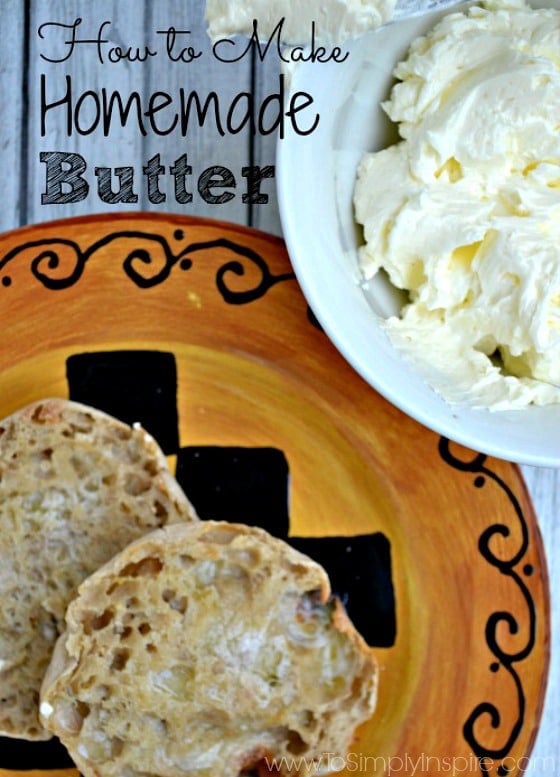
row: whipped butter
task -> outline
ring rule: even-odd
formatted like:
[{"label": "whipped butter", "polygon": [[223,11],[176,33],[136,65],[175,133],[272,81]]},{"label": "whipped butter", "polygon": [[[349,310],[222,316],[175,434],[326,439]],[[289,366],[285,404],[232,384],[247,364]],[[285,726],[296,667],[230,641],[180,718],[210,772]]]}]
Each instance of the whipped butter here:
[{"label": "whipped butter", "polygon": [[212,40],[237,34],[251,36],[253,32],[253,21],[257,20],[259,40],[268,40],[279,23],[283,18],[282,37],[284,42],[290,44],[305,44],[310,40],[312,27],[314,25],[316,38],[324,44],[340,44],[349,39],[381,25],[388,21],[392,16],[396,0],[304,0],[210,0],[206,2],[206,19],[208,23],[208,33]]},{"label": "whipped butter", "polygon": [[366,280],[384,269],[394,287],[407,290],[409,301],[398,316],[389,317],[384,324],[393,342],[419,369],[428,383],[450,402],[462,402],[498,410],[560,401],[560,11],[532,9],[521,0],[501,3],[488,3],[446,16],[428,35],[415,41],[394,73],[398,80],[383,108],[398,126],[402,140],[384,150],[366,155],[359,166],[354,198],[357,221],[364,226],[365,245],[360,248],[360,265]]}]

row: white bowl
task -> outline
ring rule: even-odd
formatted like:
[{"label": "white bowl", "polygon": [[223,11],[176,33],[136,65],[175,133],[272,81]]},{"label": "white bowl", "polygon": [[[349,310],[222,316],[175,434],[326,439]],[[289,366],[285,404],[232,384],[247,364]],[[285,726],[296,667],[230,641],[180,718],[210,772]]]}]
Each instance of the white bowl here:
[{"label": "white bowl", "polygon": [[[352,197],[357,166],[364,152],[379,149],[393,141],[394,131],[379,104],[389,95],[394,65],[403,57],[412,39],[428,31],[444,14],[438,12],[388,25],[347,44],[350,55],[344,63],[299,63],[292,73],[291,90],[308,92],[314,99],[313,111],[320,113],[319,125],[309,136],[299,135],[292,131],[277,143],[277,183],[281,219],[286,243],[301,288],[324,330],[346,359],[372,387],[404,412],[434,431],[473,450],[519,463],[546,466],[560,466],[560,405],[532,406],[520,410],[492,411],[447,403],[424,382],[406,360],[393,348],[379,320],[399,310],[401,303],[393,289],[378,278],[366,289],[362,284],[356,260],[360,237],[353,218]],[[554,0],[545,5],[559,7],[560,0]]]}]

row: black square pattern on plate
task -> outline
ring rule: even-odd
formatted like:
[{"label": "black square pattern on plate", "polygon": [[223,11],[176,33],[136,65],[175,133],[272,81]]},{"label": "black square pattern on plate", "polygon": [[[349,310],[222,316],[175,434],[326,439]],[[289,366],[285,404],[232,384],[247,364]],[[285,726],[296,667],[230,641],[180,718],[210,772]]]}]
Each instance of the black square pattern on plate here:
[{"label": "black square pattern on plate", "polygon": [[177,399],[177,376],[175,359],[173,353],[144,350],[121,350],[78,354],[68,358],[66,364],[67,379],[70,399],[99,409],[129,424],[139,422],[157,441],[166,454],[175,453],[179,446]]},{"label": "black square pattern on plate", "polygon": [[290,538],[290,543],[297,549],[311,557],[323,566],[329,575],[333,592],[341,599],[350,617],[368,644],[378,647],[390,647],[395,644],[396,634],[395,601],[392,580],[390,544],[384,534],[378,532],[354,537]]},{"label": "black square pattern on plate", "polygon": [[65,748],[56,738],[43,742],[33,742],[4,737],[0,741],[0,769],[22,771],[72,768],[74,765]]},{"label": "black square pattern on plate", "polygon": [[200,518],[210,520],[222,520],[260,526],[275,536],[286,540],[289,533],[288,492],[289,469],[283,452],[274,448],[261,448],[204,446],[196,447],[184,447],[178,452],[176,475],[178,481],[191,500]]}]

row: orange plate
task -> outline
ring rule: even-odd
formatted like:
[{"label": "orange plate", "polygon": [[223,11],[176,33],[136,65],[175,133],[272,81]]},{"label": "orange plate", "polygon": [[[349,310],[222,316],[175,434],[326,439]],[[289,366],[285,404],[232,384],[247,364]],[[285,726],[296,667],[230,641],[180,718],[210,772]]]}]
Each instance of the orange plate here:
[{"label": "orange plate", "polygon": [[[377,395],[346,363],[309,316],[281,239],[226,223],[166,215],[124,214],[66,220],[17,230],[0,238],[0,300],[3,328],[0,356],[0,416],[5,416],[27,402],[51,395],[68,396],[66,358],[86,352],[129,350],[163,351],[175,355],[179,446],[265,447],[282,450],[289,467],[289,534],[296,537],[352,536],[379,533],[389,540],[396,635],[389,646],[377,648],[381,669],[378,707],[373,719],[362,727],[345,763],[330,763],[348,774],[517,774],[526,763],[541,714],[549,657],[549,604],[545,562],[535,516],[520,473],[514,465],[455,446],[414,422]],[[17,753],[29,754],[36,745],[11,741],[12,762],[2,762],[6,739],[0,742],[0,775],[20,774]],[[29,764],[25,767],[45,771],[46,763]],[[72,775],[72,769],[50,773]]]}]

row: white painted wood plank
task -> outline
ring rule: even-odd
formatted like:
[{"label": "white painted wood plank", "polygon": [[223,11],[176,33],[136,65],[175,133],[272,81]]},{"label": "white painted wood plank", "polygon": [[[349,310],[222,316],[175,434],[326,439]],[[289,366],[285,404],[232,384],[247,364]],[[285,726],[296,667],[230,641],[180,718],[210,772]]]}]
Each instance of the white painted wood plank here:
[{"label": "white painted wood plank", "polygon": [[[131,120],[126,127],[115,121],[105,134],[102,125],[88,133],[94,126],[98,100],[104,89],[108,95],[119,92],[126,102],[132,92],[143,93],[147,64],[137,61],[109,62],[109,49],[118,46],[125,50],[129,47],[145,49],[145,4],[134,0],[100,0],[86,4],[81,0],[35,0],[31,7],[30,39],[28,136],[29,140],[27,222],[35,222],[87,213],[138,209],[141,199],[138,165],[141,161],[143,140],[138,124]],[[99,178],[94,174],[95,168],[134,167],[135,181],[126,201],[106,202],[97,194]],[[74,35],[79,40],[108,40],[99,47],[93,43],[68,44]],[[47,181],[47,170],[54,174],[58,168],[64,182]],[[51,155],[64,154],[65,164]],[[64,101],[71,91],[70,111]],[[118,192],[118,180],[114,178],[111,185]],[[41,161],[41,154],[49,154],[48,161]],[[52,23],[70,25],[65,29]],[[45,98],[41,99],[42,79]],[[76,23],[76,34],[71,30]],[[85,171],[79,168],[85,162]]]},{"label": "white painted wood plank", "polygon": [[24,170],[22,170],[22,132],[22,114],[24,105],[25,47],[24,41],[25,5],[19,0],[4,0],[0,16],[0,38],[3,42],[4,52],[0,58],[0,95],[2,95],[2,118],[0,122],[0,158],[3,177],[3,187],[2,208],[0,208],[0,231],[4,231],[20,225],[21,198],[24,194]]},{"label": "white painted wood plank", "polygon": [[[145,140],[145,159],[153,159],[159,154],[159,162],[165,169],[166,175],[161,177],[160,189],[166,200],[159,203],[144,201],[145,208],[207,217],[246,224],[248,209],[242,198],[247,185],[241,171],[249,164],[251,138],[248,129],[235,133],[230,133],[225,125],[228,110],[237,96],[249,91],[251,83],[251,62],[249,56],[236,63],[223,63],[214,57],[204,18],[205,3],[200,0],[168,0],[149,5],[148,26],[153,44],[161,49],[168,36],[157,35],[156,31],[176,28],[175,43],[170,57],[162,56],[153,59],[147,72],[147,93],[152,94],[159,89],[175,96],[182,88],[187,96],[195,91],[202,104],[215,92],[223,133],[221,135],[211,110],[202,126],[191,120],[186,130],[176,131],[166,136],[148,135]],[[178,198],[175,192],[175,176],[169,176],[169,168],[178,160],[182,171],[188,164],[189,174],[182,177],[188,194],[192,195],[191,202],[184,202],[184,193]],[[191,61],[174,61],[190,44],[199,56]],[[221,187],[202,186],[203,176],[209,170],[214,170],[214,180],[223,182]],[[184,52],[185,59],[189,60],[188,52]]]},{"label": "white painted wood plank", "polygon": [[[253,163],[264,169],[274,167],[274,177],[268,185],[262,187],[263,195],[267,197],[267,202],[252,205],[250,216],[251,224],[257,228],[278,235],[282,234],[278,203],[276,183],[276,156],[277,144],[282,141],[278,139],[278,133],[273,134],[259,135],[255,139],[253,154]],[[281,74],[280,62],[276,52],[272,52],[262,60],[255,58],[254,75],[254,86],[257,100],[261,101],[280,89],[279,82]]]},{"label": "white painted wood plank", "polygon": [[536,511],[547,556],[551,598],[551,638],[552,650],[546,698],[541,727],[538,733],[528,773],[540,777],[556,773],[560,766],[560,742],[558,736],[560,724],[560,663],[559,659],[560,639],[560,567],[558,563],[560,556],[560,470],[546,468],[522,467],[522,472]]}]

